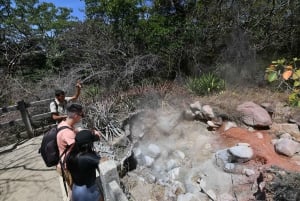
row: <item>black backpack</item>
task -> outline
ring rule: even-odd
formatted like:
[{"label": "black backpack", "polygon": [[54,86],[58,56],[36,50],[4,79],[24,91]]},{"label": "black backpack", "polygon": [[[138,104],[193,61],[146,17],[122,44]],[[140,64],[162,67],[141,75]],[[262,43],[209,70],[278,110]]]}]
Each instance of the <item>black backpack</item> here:
[{"label": "black backpack", "polygon": [[59,128],[58,129],[56,125],[55,127],[52,128],[44,134],[39,152],[41,155],[47,167],[51,167],[57,165],[59,162],[62,155],[64,155],[68,149],[68,147],[65,149],[61,156],[59,155],[59,150],[58,148],[56,136],[57,136],[58,132],[66,128],[70,129],[72,129],[67,126],[63,126]]}]

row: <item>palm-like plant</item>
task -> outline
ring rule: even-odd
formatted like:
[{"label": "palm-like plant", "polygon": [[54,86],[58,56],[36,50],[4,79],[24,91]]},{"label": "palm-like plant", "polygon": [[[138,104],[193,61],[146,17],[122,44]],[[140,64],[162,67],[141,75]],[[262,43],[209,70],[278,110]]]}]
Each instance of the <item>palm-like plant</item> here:
[{"label": "palm-like plant", "polygon": [[199,77],[189,78],[186,85],[187,85],[187,88],[192,92],[198,95],[207,95],[224,90],[225,88],[225,81],[214,74],[212,73],[206,73],[208,74],[204,74]]}]

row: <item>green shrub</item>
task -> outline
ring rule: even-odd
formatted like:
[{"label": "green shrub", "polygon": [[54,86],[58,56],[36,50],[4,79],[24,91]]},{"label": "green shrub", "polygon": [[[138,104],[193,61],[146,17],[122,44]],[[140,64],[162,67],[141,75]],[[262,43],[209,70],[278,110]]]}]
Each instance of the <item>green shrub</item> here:
[{"label": "green shrub", "polygon": [[204,74],[199,77],[197,77],[189,78],[186,85],[187,85],[187,88],[192,92],[198,95],[208,95],[213,93],[218,92],[225,89],[225,81],[212,73],[206,73],[208,74]]},{"label": "green shrub", "polygon": [[96,84],[91,84],[93,85],[89,85],[85,86],[84,91],[84,93],[82,95],[83,98],[88,100],[92,100],[92,102],[96,102],[98,98],[102,95],[104,90],[100,86]]},{"label": "green shrub", "polygon": [[271,83],[275,84],[276,88],[275,89],[288,91],[289,93],[288,101],[291,106],[295,106],[300,107],[300,98],[299,94],[300,90],[300,70],[297,66],[297,62],[299,62],[300,60],[299,58],[293,58],[292,60],[288,60],[284,58],[273,61],[272,62],[266,69],[265,73],[265,77],[268,82]]}]

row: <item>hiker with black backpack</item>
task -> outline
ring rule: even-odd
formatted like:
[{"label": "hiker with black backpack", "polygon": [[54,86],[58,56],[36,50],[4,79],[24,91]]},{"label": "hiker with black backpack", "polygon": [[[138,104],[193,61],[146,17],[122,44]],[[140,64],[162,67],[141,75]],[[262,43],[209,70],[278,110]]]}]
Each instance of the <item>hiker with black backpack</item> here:
[{"label": "hiker with black backpack", "polygon": [[[65,164],[65,157],[72,149],[74,145],[77,131],[75,129],[75,124],[81,121],[81,120],[84,115],[83,111],[83,107],[79,104],[73,103],[67,105],[67,116],[65,121],[60,122],[57,126],[57,127],[60,131],[58,132],[56,137],[58,149],[59,150],[60,162],[57,166],[57,170],[66,182],[68,184],[69,190],[69,196],[71,195],[71,191],[72,181],[71,176]],[[100,138],[100,134],[98,131],[94,131],[94,133],[98,138],[99,139]],[[63,126],[65,129],[60,130]]]},{"label": "hiker with black backpack", "polygon": [[94,150],[93,143],[95,140],[95,135],[89,130],[81,130],[76,134],[74,147],[73,147],[71,152],[66,156],[66,162],[67,168],[71,174],[73,183],[72,188],[72,201],[103,201],[103,193],[102,184],[100,180],[100,177],[96,177],[96,170],[100,171],[98,166],[101,158]]},{"label": "hiker with black backpack", "polygon": [[50,107],[51,117],[54,121],[58,123],[67,118],[66,111],[66,106],[69,102],[77,100],[80,94],[82,86],[82,85],[79,80],[76,84],[76,91],[74,95],[70,97],[66,97],[64,91],[59,89],[57,90],[55,90],[55,98],[52,102],[51,100]]}]

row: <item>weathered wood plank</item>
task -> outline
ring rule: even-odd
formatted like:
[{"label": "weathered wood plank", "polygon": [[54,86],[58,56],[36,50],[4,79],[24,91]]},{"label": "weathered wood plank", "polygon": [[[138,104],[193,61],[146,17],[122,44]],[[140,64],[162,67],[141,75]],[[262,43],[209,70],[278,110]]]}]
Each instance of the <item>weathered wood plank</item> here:
[{"label": "weathered wood plank", "polygon": [[31,102],[28,104],[30,107],[38,105],[43,104],[49,103],[50,105],[50,102],[54,99],[45,99],[43,100]]},{"label": "weathered wood plank", "polygon": [[14,106],[9,106],[1,108],[0,109],[0,115],[3,115],[1,114],[6,113],[18,110],[18,109],[17,105],[12,105]]},{"label": "weathered wood plank", "polygon": [[10,120],[12,121],[6,122],[0,122],[0,129],[3,129],[15,126],[20,125],[24,126],[25,124],[27,134],[29,138],[33,136],[36,131],[36,128],[34,131],[31,125],[33,119],[34,120],[39,120],[47,118],[51,116],[51,113],[49,112],[41,114],[39,114],[31,116],[28,112],[27,108],[30,107],[46,104],[50,104],[50,102],[54,99],[43,99],[45,100],[33,101],[35,102],[25,103],[23,100],[18,102],[18,105],[14,105],[0,108],[0,115],[11,112],[19,110],[20,114],[21,112],[22,119]]},{"label": "weathered wood plank", "polygon": [[[35,136],[39,136],[41,133],[42,132],[46,131],[55,126],[57,124],[50,124],[52,125],[48,125],[38,128],[34,129],[34,134]],[[24,131],[20,133],[20,136],[24,138],[28,137],[27,136],[27,132],[25,131]]]},{"label": "weathered wood plank", "polygon": [[49,117],[51,116],[51,112],[47,112],[49,113],[38,114],[31,117],[32,120],[37,120]]},{"label": "weathered wood plank", "polygon": [[11,127],[16,125],[19,124],[24,124],[22,120],[23,119],[16,119],[18,120],[13,120],[8,122],[0,123],[0,129],[5,128]]},{"label": "weathered wood plank", "polygon": [[[11,105],[13,106],[8,106],[0,108],[0,115],[3,115],[1,114],[6,113],[18,110],[18,106],[16,105]],[[43,99],[45,100],[36,101],[28,103],[26,103],[26,108],[42,104],[49,103],[50,105],[50,102],[54,99]]]}]

